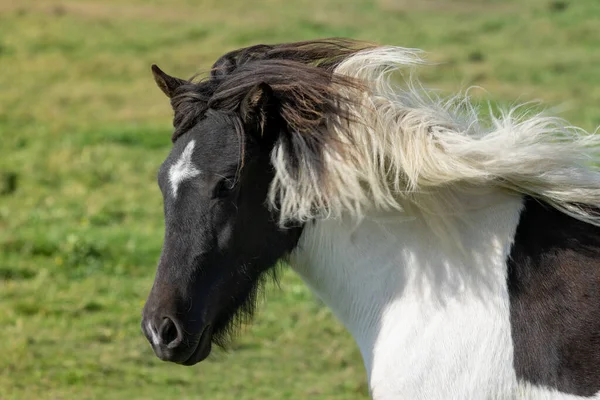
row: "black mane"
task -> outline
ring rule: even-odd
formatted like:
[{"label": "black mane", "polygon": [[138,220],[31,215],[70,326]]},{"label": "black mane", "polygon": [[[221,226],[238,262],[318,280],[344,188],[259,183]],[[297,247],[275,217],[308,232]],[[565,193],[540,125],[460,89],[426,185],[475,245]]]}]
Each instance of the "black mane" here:
[{"label": "black mane", "polygon": [[207,76],[199,80],[191,79],[176,90],[171,100],[175,112],[173,141],[198,122],[209,108],[235,112],[248,90],[257,85],[265,83],[272,87],[277,98],[281,101],[284,120],[295,130],[310,130],[322,123],[328,114],[339,113],[339,102],[349,102],[350,99],[342,98],[335,88],[340,85],[345,86],[358,87],[360,83],[334,75],[333,71],[340,62],[359,51],[375,46],[369,43],[337,38],[270,45],[262,44],[236,50],[223,55],[215,62]]}]

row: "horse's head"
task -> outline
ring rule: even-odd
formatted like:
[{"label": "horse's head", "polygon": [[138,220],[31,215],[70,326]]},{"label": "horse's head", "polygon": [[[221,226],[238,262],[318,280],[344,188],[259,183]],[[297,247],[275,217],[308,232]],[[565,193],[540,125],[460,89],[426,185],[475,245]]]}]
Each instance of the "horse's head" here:
[{"label": "horse's head", "polygon": [[[174,147],[158,172],[158,182],[164,198],[165,236],[155,281],[143,311],[142,328],[160,359],[191,365],[208,357],[212,343],[222,345],[236,323],[251,316],[260,284],[279,259],[295,247],[302,230],[301,218],[280,218],[286,201],[293,197],[278,192],[275,180],[281,185],[303,180],[321,186],[327,126],[344,120],[339,106],[343,99],[333,86],[344,83],[332,75],[333,62],[325,62],[322,66],[309,65],[311,60],[318,61],[329,55],[337,56],[355,51],[340,45],[302,45],[296,48],[260,46],[232,53],[218,61],[208,79],[197,83],[172,77],[153,66],[154,77],[158,85],[171,100],[174,111]],[[283,219],[292,223],[282,227]],[[283,53],[288,59],[276,59]]]},{"label": "horse's head", "polygon": [[[227,332],[237,320],[251,314],[261,278],[283,255],[294,247],[302,230],[297,227],[280,229],[277,217],[267,204],[268,189],[274,173],[270,160],[270,154],[279,130],[278,123],[270,109],[275,106],[270,87],[264,83],[248,89],[235,112],[210,107],[200,99],[193,99],[193,94],[185,92],[185,81],[170,77],[154,67],[156,82],[174,101],[192,101],[198,113],[186,126],[178,125],[174,146],[159,170],[158,181],[164,200],[165,231],[164,242],[155,281],[143,311],[142,328],[160,359],[189,365],[197,363],[209,355],[212,341],[221,345]],[[180,113],[191,112],[176,107],[176,120]],[[182,114],[180,123],[191,116]]]}]

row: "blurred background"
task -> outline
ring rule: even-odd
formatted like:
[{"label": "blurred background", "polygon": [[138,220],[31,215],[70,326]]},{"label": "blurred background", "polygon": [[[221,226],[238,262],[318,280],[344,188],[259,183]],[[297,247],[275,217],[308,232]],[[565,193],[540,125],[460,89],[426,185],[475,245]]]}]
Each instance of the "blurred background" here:
[{"label": "blurred background", "polygon": [[600,124],[600,2],[596,0],[259,0],[42,0],[0,0],[0,399],[347,399],[369,398],[362,361],[350,337],[295,276],[286,272],[279,288],[270,285],[258,316],[229,353],[217,352],[208,361],[190,368],[159,362],[139,330],[141,309],[152,282],[163,236],[162,201],[155,180],[157,169],[170,149],[171,113],[167,98],[155,87],[149,68],[153,62],[176,76],[187,77],[206,69],[224,52],[248,45],[340,36],[424,49],[435,65],[420,69],[424,84],[449,94],[476,84],[486,89],[475,94],[502,104],[540,100],[576,125],[592,131]]}]

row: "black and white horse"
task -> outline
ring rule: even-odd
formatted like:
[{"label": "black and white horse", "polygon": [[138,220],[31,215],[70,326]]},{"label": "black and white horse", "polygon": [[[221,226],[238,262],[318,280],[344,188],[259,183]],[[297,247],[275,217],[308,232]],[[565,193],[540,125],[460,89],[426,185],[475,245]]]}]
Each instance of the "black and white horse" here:
[{"label": "black and white horse", "polygon": [[260,45],[234,51],[221,57],[204,80],[189,81],[171,77],[153,65],[154,79],[171,100],[174,111],[173,149],[159,171],[158,182],[164,198],[165,228],[164,244],[153,286],[143,312],[142,328],[159,358],[190,366],[208,357],[213,343],[224,345],[237,324],[250,318],[261,283],[283,258],[349,329],[361,350],[373,399],[560,399],[600,397],[600,169],[600,137],[565,125],[561,120],[513,110],[482,120],[467,98],[441,99],[409,79],[400,86],[390,73],[422,63],[418,51],[396,47],[380,47],[343,40],[324,40],[268,46]]}]

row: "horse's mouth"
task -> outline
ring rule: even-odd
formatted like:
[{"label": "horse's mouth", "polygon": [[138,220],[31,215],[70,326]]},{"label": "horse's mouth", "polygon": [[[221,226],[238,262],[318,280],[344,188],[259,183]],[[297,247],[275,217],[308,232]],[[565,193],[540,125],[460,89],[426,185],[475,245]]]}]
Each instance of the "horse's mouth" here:
[{"label": "horse's mouth", "polygon": [[187,366],[191,366],[196,364],[202,361],[207,358],[210,354],[212,345],[211,346],[212,336],[212,328],[209,324],[204,330],[197,344],[195,349],[191,355],[184,361],[180,364]]}]

